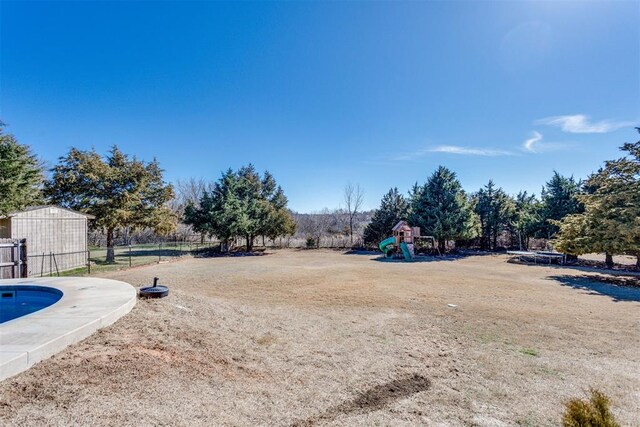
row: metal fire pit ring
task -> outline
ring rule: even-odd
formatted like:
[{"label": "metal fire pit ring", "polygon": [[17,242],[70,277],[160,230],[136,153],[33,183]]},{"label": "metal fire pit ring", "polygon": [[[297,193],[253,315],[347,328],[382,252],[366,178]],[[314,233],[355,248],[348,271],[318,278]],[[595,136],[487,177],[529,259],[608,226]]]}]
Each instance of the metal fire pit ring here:
[{"label": "metal fire pit ring", "polygon": [[159,285],[158,284],[159,277],[154,277],[153,286],[144,287],[140,288],[139,292],[140,298],[161,298],[166,297],[169,293],[169,288],[165,286]]}]

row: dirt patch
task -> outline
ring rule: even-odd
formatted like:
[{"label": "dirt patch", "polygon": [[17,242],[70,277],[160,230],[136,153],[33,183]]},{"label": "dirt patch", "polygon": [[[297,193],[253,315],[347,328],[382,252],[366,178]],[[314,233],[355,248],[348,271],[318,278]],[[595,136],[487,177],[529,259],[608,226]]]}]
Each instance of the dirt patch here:
[{"label": "dirt patch", "polygon": [[394,402],[408,397],[420,392],[427,391],[431,385],[431,381],[423,376],[417,374],[395,379],[387,383],[375,386],[359,394],[356,398],[331,408],[322,414],[299,422],[291,424],[297,427],[314,425],[321,421],[323,422],[330,421],[341,415],[346,415],[361,414],[382,409]]},{"label": "dirt patch", "polygon": [[430,387],[431,383],[428,379],[418,374],[414,374],[408,377],[400,378],[384,384],[376,386],[361,394],[355,399],[336,407],[336,412],[344,413],[363,412],[368,412],[381,409],[391,402],[401,399],[426,390]]}]

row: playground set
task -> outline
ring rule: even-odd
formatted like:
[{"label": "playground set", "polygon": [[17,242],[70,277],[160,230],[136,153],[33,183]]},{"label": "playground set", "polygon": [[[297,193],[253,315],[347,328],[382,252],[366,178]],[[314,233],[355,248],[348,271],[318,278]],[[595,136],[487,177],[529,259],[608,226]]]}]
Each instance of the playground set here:
[{"label": "playground set", "polygon": [[404,221],[399,221],[392,229],[392,236],[385,239],[379,243],[379,249],[383,252],[385,257],[390,259],[403,257],[407,261],[412,261],[415,256],[414,242],[418,239],[428,239],[433,242],[433,236],[420,236],[420,227],[411,227]]}]

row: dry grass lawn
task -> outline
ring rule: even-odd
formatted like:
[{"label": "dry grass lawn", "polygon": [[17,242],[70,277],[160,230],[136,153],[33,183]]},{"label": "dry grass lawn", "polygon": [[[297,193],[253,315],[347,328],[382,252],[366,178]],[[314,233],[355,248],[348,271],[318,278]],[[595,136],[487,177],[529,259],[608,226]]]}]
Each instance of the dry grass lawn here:
[{"label": "dry grass lawn", "polygon": [[143,426],[148,425],[308,425],[559,426],[564,402],[595,386],[612,397],[614,412],[623,426],[640,426],[640,289],[612,286],[610,276],[568,268],[511,264],[502,256],[481,256],[410,263],[378,261],[376,255],[350,255],[329,251],[288,251],[251,257],[191,259],[112,273],[105,276],[139,285],[149,283],[156,274],[172,289],[168,299],[139,302],[131,313],[112,326],[23,373],[0,383],[0,424],[20,426],[65,425]]}]

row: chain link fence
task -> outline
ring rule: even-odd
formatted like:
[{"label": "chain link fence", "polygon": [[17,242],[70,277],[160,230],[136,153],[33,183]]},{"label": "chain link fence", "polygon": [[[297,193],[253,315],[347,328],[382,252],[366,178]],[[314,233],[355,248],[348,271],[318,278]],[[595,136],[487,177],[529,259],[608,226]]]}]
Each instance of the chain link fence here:
[{"label": "chain link fence", "polygon": [[[210,250],[219,248],[219,242],[215,241],[201,243],[178,241],[166,241],[155,243],[121,246],[114,246],[114,262],[107,262],[107,247],[94,247],[86,251],[74,252],[33,254],[27,255],[27,261],[29,276],[34,277],[76,275],[89,275],[161,262],[192,255],[203,250]],[[73,265],[77,268],[62,270],[61,265]]]},{"label": "chain link fence", "polygon": [[[122,245],[114,246],[114,262],[107,262],[107,247],[92,247],[87,251],[79,251],[75,252],[28,254],[27,259],[28,276],[34,277],[84,275],[91,275],[167,261],[186,256],[192,256],[204,251],[220,250],[220,242],[216,240],[203,242],[189,241],[164,241],[131,245]],[[309,245],[308,239],[290,237],[272,240],[257,238],[254,242],[254,249],[303,248],[336,248],[345,249],[352,246],[349,237],[340,236],[338,237],[325,237]],[[233,243],[234,250],[243,250],[246,243],[244,239],[238,238]],[[361,238],[356,238],[354,242],[354,246],[362,244]]]}]

